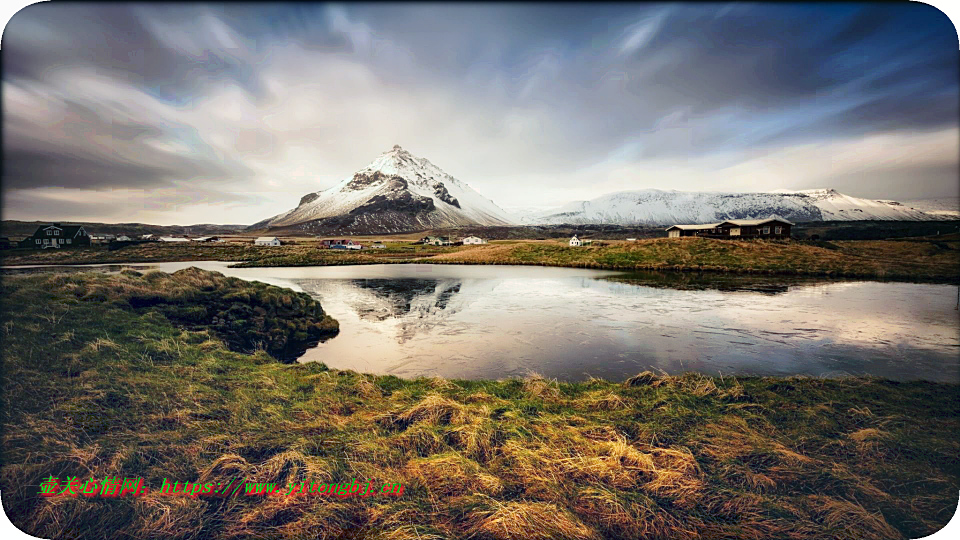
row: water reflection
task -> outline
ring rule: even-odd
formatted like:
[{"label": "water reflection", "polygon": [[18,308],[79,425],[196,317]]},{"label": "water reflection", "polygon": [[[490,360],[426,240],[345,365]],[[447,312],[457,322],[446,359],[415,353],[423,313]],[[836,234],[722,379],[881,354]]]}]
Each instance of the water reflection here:
[{"label": "water reflection", "polygon": [[340,335],[308,351],[300,361],[322,361],[335,368],[413,377],[499,378],[535,372],[569,381],[594,376],[618,381],[645,369],[677,373],[694,370],[709,374],[804,375],[874,375],[904,380],[915,379],[960,382],[960,321],[955,310],[957,287],[948,285],[786,278],[778,276],[740,276],[640,273],[628,275],[579,269],[491,266],[374,265],[351,267],[267,268],[230,268],[224,263],[160,263],[155,266],[168,272],[193,265],[243,278],[294,288],[318,297],[327,311],[340,321]]},{"label": "water reflection", "polygon": [[435,280],[404,278],[400,279],[310,280],[299,280],[298,284],[304,291],[329,301],[342,303],[352,309],[360,321],[371,323],[382,323],[393,318],[393,325],[397,344],[404,344],[419,333],[429,332],[434,327],[442,324],[465,305],[456,298],[462,286],[462,280],[454,279]]}]

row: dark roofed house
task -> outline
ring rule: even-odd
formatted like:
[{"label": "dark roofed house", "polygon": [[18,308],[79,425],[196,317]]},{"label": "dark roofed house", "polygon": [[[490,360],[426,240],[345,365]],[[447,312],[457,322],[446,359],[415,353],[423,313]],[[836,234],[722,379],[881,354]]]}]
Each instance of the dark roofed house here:
[{"label": "dark roofed house", "polygon": [[329,249],[333,248],[340,249],[346,249],[354,245],[353,239],[324,239],[320,241],[318,248],[325,248]]},{"label": "dark roofed house", "polygon": [[771,216],[765,219],[752,219],[730,220],[716,223],[693,225],[674,225],[666,229],[669,237],[680,237],[695,236],[699,237],[735,239],[740,238],[779,239],[789,239],[791,235],[791,228],[795,224],[777,216]]},{"label": "dark roofed house", "polygon": [[55,223],[45,226],[40,226],[32,236],[26,238],[20,242],[20,247],[25,248],[45,249],[48,248],[58,248],[74,246],[88,246],[92,243],[90,237],[86,232],[81,225],[63,225],[59,223]]}]

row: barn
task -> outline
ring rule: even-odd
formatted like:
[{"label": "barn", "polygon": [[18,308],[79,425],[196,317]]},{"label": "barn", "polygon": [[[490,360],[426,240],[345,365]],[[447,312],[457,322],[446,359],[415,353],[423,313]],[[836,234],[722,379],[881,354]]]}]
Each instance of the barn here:
[{"label": "barn", "polygon": [[674,225],[666,229],[669,238],[693,236],[712,238],[740,239],[745,238],[776,239],[789,239],[791,235],[791,230],[793,223],[777,216],[771,216],[765,219],[751,219],[729,220],[717,223],[688,225]]},{"label": "barn", "polygon": [[281,246],[281,241],[276,237],[259,237],[254,241],[255,245],[260,246]]}]

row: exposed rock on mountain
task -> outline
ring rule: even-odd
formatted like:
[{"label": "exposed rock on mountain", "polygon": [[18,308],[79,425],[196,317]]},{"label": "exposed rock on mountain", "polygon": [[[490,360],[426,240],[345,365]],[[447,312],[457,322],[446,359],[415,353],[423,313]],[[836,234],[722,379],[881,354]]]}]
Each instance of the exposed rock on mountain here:
[{"label": "exposed rock on mountain", "polygon": [[299,206],[287,212],[252,225],[250,229],[287,229],[312,233],[336,232],[353,233],[384,233],[413,231],[431,228],[476,225],[504,225],[513,223],[513,218],[489,199],[483,197],[469,186],[450,176],[425,159],[416,157],[397,145],[391,150],[382,154],[369,165],[331,188],[302,196]]}]

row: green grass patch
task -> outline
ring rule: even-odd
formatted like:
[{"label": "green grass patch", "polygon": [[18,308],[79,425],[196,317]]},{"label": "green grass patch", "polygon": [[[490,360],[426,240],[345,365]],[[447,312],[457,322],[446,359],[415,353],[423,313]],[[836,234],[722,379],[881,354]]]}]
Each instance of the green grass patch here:
[{"label": "green grass patch", "polygon": [[[3,460],[0,472],[4,509],[14,524],[33,535],[50,538],[679,538],[917,538],[936,532],[954,515],[960,485],[960,402],[958,385],[873,379],[751,378],[640,375],[622,383],[594,380],[570,384],[541,378],[490,380],[403,379],[327,369],[323,364],[281,364],[263,348],[250,352],[210,325],[196,308],[228,312],[234,303],[258,306],[277,318],[319,321],[321,311],[290,291],[190,269],[169,275],[127,273],[118,277],[89,273],[4,277],[0,328],[3,338]],[[38,496],[38,484],[48,476],[102,477],[108,475],[142,476],[153,487],[165,479],[218,481],[240,476],[259,482],[337,481],[361,478],[404,482],[402,498],[342,499],[176,499],[153,493],[138,499],[46,499]],[[242,314],[243,327],[255,319]]]}]

